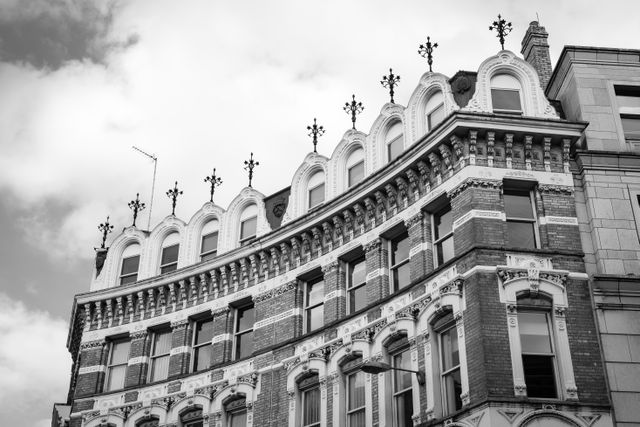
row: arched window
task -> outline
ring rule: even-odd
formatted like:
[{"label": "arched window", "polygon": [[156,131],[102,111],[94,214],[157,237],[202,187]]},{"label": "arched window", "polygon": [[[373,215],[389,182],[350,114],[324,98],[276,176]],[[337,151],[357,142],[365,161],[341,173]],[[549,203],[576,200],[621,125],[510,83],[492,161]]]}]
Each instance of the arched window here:
[{"label": "arched window", "polygon": [[138,427],[155,427],[159,426],[159,418],[157,417],[146,417],[136,422],[135,426]]},{"label": "arched window", "polygon": [[182,427],[203,427],[204,425],[203,418],[202,409],[196,409],[183,413],[180,417]]},{"label": "arched window", "polygon": [[365,393],[365,374],[360,368],[363,362],[362,357],[355,357],[342,364],[341,368],[344,375],[345,381],[346,400],[345,404],[347,425],[349,427],[358,427],[366,425]]},{"label": "arched window", "polygon": [[521,86],[518,80],[511,75],[502,73],[504,74],[497,74],[491,78],[491,94],[492,108],[494,112],[498,112],[516,114],[522,114],[521,93]]},{"label": "arched window", "polygon": [[139,269],[141,246],[137,243],[133,243],[127,246],[123,252],[120,273],[120,285],[124,285],[136,282]]},{"label": "arched window", "polygon": [[323,171],[319,171],[314,173],[309,180],[307,188],[308,188],[308,208],[310,209],[320,204],[324,201],[325,197],[325,177]]},{"label": "arched window", "polygon": [[347,159],[346,165],[347,173],[347,183],[349,188],[360,182],[364,179],[364,151],[361,147],[352,151],[352,152]]},{"label": "arched window", "polygon": [[240,217],[239,242],[241,247],[249,243],[252,239],[256,237],[257,229],[257,218],[258,208],[254,203],[244,208]]},{"label": "arched window", "polygon": [[301,413],[301,427],[319,427],[321,424],[321,417],[320,413],[321,409],[321,397],[319,379],[318,374],[311,374],[304,377],[298,381],[298,388],[300,393]]},{"label": "arched window", "polygon": [[180,235],[176,232],[175,232],[168,235],[164,240],[162,245],[162,249],[160,265],[160,274],[168,273],[177,269],[178,256],[179,250],[179,241]]},{"label": "arched window", "polygon": [[389,128],[386,134],[385,139],[385,144],[387,148],[388,161],[391,161],[398,157],[404,150],[403,125],[401,121],[397,121]]},{"label": "arched window", "polygon": [[230,427],[246,427],[247,417],[247,413],[246,402],[245,398],[239,398],[231,401],[225,404],[225,409],[227,423],[225,424]]},{"label": "arched window", "polygon": [[450,311],[446,314],[441,316],[432,323],[437,341],[436,345],[438,358],[439,376],[433,379],[440,383],[441,404],[443,415],[451,414],[462,408],[462,402],[461,398],[462,386],[460,356],[457,327],[452,312]]},{"label": "arched window", "polygon": [[201,245],[200,256],[201,261],[204,261],[212,259],[217,255],[217,251],[219,230],[219,222],[215,219],[206,223],[202,231]]},{"label": "arched window", "polygon": [[407,372],[415,369],[412,365],[410,353],[410,345],[405,333],[385,345],[389,356],[392,368],[401,370],[393,370],[390,374],[392,377],[391,383],[393,399],[393,414],[395,421],[395,425],[399,426],[412,425],[412,418],[414,410],[413,405],[413,377],[415,374],[411,372]]},{"label": "arched window", "polygon": [[428,100],[425,107],[426,122],[427,126],[427,131],[430,131],[438,124],[444,119],[444,100],[442,92],[438,90],[431,95]]}]

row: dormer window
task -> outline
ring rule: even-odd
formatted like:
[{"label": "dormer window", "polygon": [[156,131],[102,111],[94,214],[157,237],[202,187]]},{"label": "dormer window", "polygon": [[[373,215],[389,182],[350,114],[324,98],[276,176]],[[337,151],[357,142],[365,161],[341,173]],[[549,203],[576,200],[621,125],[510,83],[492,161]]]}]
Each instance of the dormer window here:
[{"label": "dormer window", "polygon": [[120,285],[124,285],[136,282],[138,274],[140,259],[140,244],[135,243],[128,246],[124,251],[122,257],[122,261],[120,277]]},{"label": "dormer window", "polygon": [[364,151],[362,148],[358,148],[351,153],[348,158],[346,164],[347,170],[347,174],[348,188],[352,187],[360,182],[364,179]]},{"label": "dormer window", "polygon": [[442,92],[438,90],[432,94],[426,104],[425,109],[426,117],[427,131],[430,131],[436,126],[444,119],[445,115],[444,104],[443,100],[444,100]]},{"label": "dormer window", "polygon": [[240,236],[239,240],[240,246],[246,246],[250,241],[256,237],[257,229],[257,216],[258,210],[256,205],[253,204],[246,207],[243,211],[240,218]]},{"label": "dormer window", "polygon": [[324,172],[320,171],[312,175],[309,180],[308,187],[308,208],[310,209],[320,204],[324,201],[325,197],[325,191]]},{"label": "dormer window", "polygon": [[491,78],[491,93],[492,107],[494,112],[517,114],[522,114],[521,93],[521,86],[518,80],[514,77],[508,74],[498,74]]},{"label": "dormer window", "polygon": [[200,257],[201,261],[204,261],[212,259],[217,255],[218,240],[219,234],[219,222],[216,220],[212,220],[207,222],[203,228],[202,233]]},{"label": "dormer window", "polygon": [[162,250],[160,266],[160,274],[164,274],[173,271],[177,269],[179,248],[179,233],[173,233],[168,236],[165,239],[162,246]]},{"label": "dormer window", "polygon": [[403,128],[403,123],[398,121],[393,124],[388,130],[385,139],[385,143],[387,148],[388,160],[389,162],[395,159],[400,156],[404,149]]}]

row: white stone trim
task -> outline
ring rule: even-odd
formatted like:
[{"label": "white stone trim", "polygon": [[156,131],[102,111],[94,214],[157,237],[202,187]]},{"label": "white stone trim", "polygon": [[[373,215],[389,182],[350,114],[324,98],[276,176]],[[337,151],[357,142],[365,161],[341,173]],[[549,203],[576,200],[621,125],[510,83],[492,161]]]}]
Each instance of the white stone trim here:
[{"label": "white stone trim", "polygon": [[488,210],[480,210],[475,209],[471,210],[455,221],[453,223],[452,227],[453,231],[472,219],[475,218],[493,219],[502,221],[506,221],[506,216],[505,212]]},{"label": "white stone trim", "polygon": [[335,290],[328,293],[324,296],[324,300],[325,302],[331,299],[339,297],[344,297],[347,295],[346,294],[345,290],[341,289],[337,289],[339,290]]},{"label": "white stone trim", "polygon": [[539,217],[539,221],[540,225],[552,224],[555,225],[565,225],[578,226],[578,217],[548,216]]},{"label": "white stone trim", "polygon": [[148,363],[149,361],[149,357],[147,356],[140,356],[138,357],[130,358],[128,361],[128,366],[139,364]]},{"label": "white stone trim", "polygon": [[98,372],[106,372],[106,368],[107,369],[105,365],[93,365],[95,366],[83,367],[79,368],[78,373],[80,375]]},{"label": "white stone trim", "polygon": [[271,317],[262,320],[254,323],[254,330],[270,325],[286,318],[291,317],[297,315],[302,315],[302,309],[298,308],[290,309]]},{"label": "white stone trim", "polygon": [[182,353],[186,353],[190,352],[190,346],[179,346],[181,347],[176,347],[171,349],[170,352],[170,356],[176,355]]},{"label": "white stone trim", "polygon": [[372,271],[367,274],[365,279],[367,283],[368,282],[380,276],[384,276],[389,274],[389,272],[388,268],[379,268],[377,269]]},{"label": "white stone trim", "polygon": [[232,338],[231,334],[227,333],[223,333],[215,336],[212,339],[212,344],[214,344],[227,340],[232,340]]},{"label": "white stone trim", "polygon": [[431,242],[422,242],[412,247],[409,252],[409,258],[413,257],[423,251],[431,250],[432,246]]}]

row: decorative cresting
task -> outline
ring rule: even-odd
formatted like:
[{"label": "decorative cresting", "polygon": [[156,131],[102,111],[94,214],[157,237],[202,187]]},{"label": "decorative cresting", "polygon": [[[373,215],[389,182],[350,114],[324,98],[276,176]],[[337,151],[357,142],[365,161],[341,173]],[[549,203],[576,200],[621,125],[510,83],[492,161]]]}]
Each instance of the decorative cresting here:
[{"label": "decorative cresting", "polygon": [[361,113],[364,109],[362,102],[357,102],[355,99],[355,95],[352,95],[352,102],[346,102],[343,108],[344,111],[351,116],[352,126],[352,130],[356,130],[355,124],[356,122],[356,115]]},{"label": "decorative cresting", "polygon": [[177,181],[175,181],[174,188],[167,191],[166,194],[168,197],[172,202],[172,211],[171,215],[175,216],[175,210],[177,202],[178,196],[183,194],[183,191],[178,189],[177,185]]},{"label": "decorative cresting", "polygon": [[522,90],[520,98],[523,105],[523,116],[558,119],[558,114],[548,101],[541,87],[538,75],[532,65],[517,56],[512,51],[504,50],[496,55],[488,58],[480,66],[477,73],[476,90],[473,97],[462,111],[486,112],[491,113],[490,101],[491,91],[491,77],[500,74],[509,74],[518,80]]},{"label": "decorative cresting", "polygon": [[311,137],[312,137],[312,141],[314,149],[313,152],[317,154],[317,150],[316,148],[318,141],[318,137],[322,136],[325,132],[323,126],[319,126],[318,127],[317,122],[315,117],[313,125],[307,126],[307,130],[311,132],[307,135]]},{"label": "decorative cresting", "polygon": [[105,250],[106,241],[108,233],[112,233],[114,226],[109,223],[109,217],[108,215],[105,222],[98,225],[98,229],[102,234],[102,239],[100,248]]},{"label": "decorative cresting", "polygon": [[568,304],[566,289],[568,272],[554,269],[550,258],[545,258],[519,254],[506,254],[506,265],[497,267],[497,274],[499,279],[499,287],[500,301],[505,304],[506,308],[515,396],[526,396],[527,392],[524,374],[520,336],[518,326],[518,295],[526,291],[533,299],[542,294],[551,299],[553,307],[552,318],[553,335],[555,339],[560,381],[559,387],[561,398],[569,400],[578,400],[578,392],[575,381],[565,317]]},{"label": "decorative cresting", "polygon": [[390,67],[389,71],[389,75],[383,76],[380,82],[382,86],[389,89],[390,103],[394,104],[394,88],[399,84],[400,80],[400,75],[394,75],[392,70]]},{"label": "decorative cresting", "polygon": [[213,168],[213,172],[211,176],[208,176],[204,178],[204,183],[209,182],[210,184],[210,202],[213,203],[213,199],[215,190],[215,188],[221,185],[222,184],[222,180],[220,177],[216,176],[216,168]]},{"label": "decorative cresting", "polygon": [[429,66],[429,72],[432,72],[433,56],[433,50],[438,47],[438,43],[431,43],[429,35],[426,43],[419,46],[418,52],[422,57],[426,58]]},{"label": "decorative cresting", "polygon": [[498,20],[493,22],[491,26],[489,26],[489,31],[496,30],[497,34],[496,36],[499,40],[501,45],[501,50],[504,50],[505,37],[512,31],[513,27],[511,22],[507,22],[502,18],[500,14],[498,16]]},{"label": "decorative cresting", "polygon": [[128,207],[133,210],[133,221],[132,226],[135,227],[138,214],[140,212],[145,209],[145,204],[141,202],[140,201],[139,197],[139,193],[136,194],[136,199],[128,203]]},{"label": "decorative cresting", "polygon": [[308,203],[309,180],[317,173],[320,172],[324,174],[325,196],[325,200],[330,199],[334,194],[329,183],[326,181],[329,174],[329,159],[321,155],[314,152],[307,155],[302,163],[295,172],[291,184],[291,191],[286,213],[283,219],[283,223],[302,215],[307,211]]},{"label": "decorative cresting", "polygon": [[250,155],[250,160],[246,161],[244,161],[245,166],[244,169],[248,171],[248,187],[252,187],[252,183],[253,175],[254,174],[253,169],[258,166],[259,166],[259,162],[258,161],[254,161],[253,156],[253,152],[251,152]]}]

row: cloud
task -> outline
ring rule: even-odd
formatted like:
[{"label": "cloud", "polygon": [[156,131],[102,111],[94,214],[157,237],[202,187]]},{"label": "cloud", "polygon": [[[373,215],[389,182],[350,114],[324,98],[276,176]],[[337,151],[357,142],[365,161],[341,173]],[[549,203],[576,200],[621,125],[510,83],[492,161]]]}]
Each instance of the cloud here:
[{"label": "cloud", "polygon": [[71,358],[65,347],[67,332],[67,323],[61,319],[53,317],[45,311],[31,311],[22,302],[11,299],[0,292],[0,376],[1,380],[0,395],[0,418],[5,425],[43,425],[42,420],[50,416],[54,401],[64,401],[67,393],[71,363]]}]

